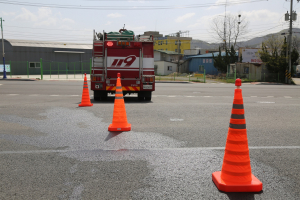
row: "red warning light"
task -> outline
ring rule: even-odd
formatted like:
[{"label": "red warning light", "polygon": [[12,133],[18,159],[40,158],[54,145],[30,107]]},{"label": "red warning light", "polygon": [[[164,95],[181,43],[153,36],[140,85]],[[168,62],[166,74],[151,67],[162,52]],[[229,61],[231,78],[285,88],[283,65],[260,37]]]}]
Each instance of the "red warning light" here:
[{"label": "red warning light", "polygon": [[111,42],[107,42],[107,46],[111,47],[112,45],[113,47],[113,42],[109,41]]}]

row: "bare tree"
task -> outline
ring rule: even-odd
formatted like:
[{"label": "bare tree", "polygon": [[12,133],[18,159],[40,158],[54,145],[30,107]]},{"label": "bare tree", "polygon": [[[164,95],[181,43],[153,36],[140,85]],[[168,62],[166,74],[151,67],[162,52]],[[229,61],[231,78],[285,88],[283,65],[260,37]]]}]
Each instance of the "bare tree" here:
[{"label": "bare tree", "polygon": [[[282,36],[275,34],[270,35],[266,36],[266,38],[263,42],[265,46],[270,52],[274,53],[276,52],[277,54],[281,54],[282,48],[284,44],[284,38]],[[282,53],[286,53],[284,52],[282,52]],[[286,48],[285,49],[286,51]]]},{"label": "bare tree", "polygon": [[230,49],[231,46],[234,46],[235,50],[237,47],[237,42],[238,38],[246,34],[249,22],[244,17],[240,15],[235,16],[231,14],[227,14],[226,17],[222,18],[219,16],[215,17],[212,21],[211,28],[212,32],[217,36],[215,38],[223,43],[224,43],[224,49]]},{"label": "bare tree", "polygon": [[293,36],[292,45],[292,49],[296,49],[299,53],[300,51],[300,38],[296,35]]}]

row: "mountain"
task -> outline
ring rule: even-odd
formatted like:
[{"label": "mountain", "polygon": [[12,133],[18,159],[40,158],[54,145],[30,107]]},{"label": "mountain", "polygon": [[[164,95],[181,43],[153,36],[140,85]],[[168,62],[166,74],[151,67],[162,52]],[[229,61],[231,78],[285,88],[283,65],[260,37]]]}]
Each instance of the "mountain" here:
[{"label": "mountain", "polygon": [[[281,34],[285,33],[285,35],[287,35],[289,31],[289,29],[285,29],[276,33],[268,34],[264,36],[252,38],[252,39],[245,41],[239,42],[236,44],[240,47],[256,48],[260,48],[261,47],[261,43],[273,35],[282,35],[282,37],[285,36]],[[210,43],[200,40],[192,40],[191,43],[191,49],[198,49],[196,48],[205,49],[214,49],[218,50],[218,49],[221,44],[222,43]],[[293,28],[293,36],[295,36],[295,35],[300,38],[300,29],[298,28]]]}]

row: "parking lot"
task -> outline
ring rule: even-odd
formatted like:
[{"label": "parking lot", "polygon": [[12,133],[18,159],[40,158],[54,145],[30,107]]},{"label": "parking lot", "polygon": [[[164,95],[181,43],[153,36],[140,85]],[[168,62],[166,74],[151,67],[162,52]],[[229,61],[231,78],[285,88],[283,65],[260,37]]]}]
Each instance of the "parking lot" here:
[{"label": "parking lot", "polygon": [[0,80],[0,164],[1,168],[0,199],[232,199],[300,199],[300,140],[299,135],[300,122],[300,85],[283,85],[266,83],[242,84],[246,122],[252,172],[263,184],[263,191],[258,193],[225,193],[218,190],[212,181],[211,176],[213,172],[221,170],[235,87],[234,84],[218,83],[156,83],[156,90],[152,95],[152,102],[139,102],[137,96],[124,96],[128,122],[132,125],[132,131],[114,133],[107,131],[108,126],[112,121],[114,105],[114,96],[103,102],[95,102],[90,91],[93,107],[77,107],[81,100],[83,81],[77,80],[42,81]]}]

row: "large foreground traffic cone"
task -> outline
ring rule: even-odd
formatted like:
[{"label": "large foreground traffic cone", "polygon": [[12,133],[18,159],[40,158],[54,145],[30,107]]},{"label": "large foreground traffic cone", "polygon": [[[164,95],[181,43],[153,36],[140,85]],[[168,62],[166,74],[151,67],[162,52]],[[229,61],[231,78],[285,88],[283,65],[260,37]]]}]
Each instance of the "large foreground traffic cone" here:
[{"label": "large foreground traffic cone", "polygon": [[84,81],[83,90],[81,103],[78,106],[80,107],[93,106],[93,105],[90,100],[89,90],[88,89],[88,85],[86,75],[85,73]]},{"label": "large foreground traffic cone", "polygon": [[109,125],[108,130],[109,131],[130,131],[131,129],[131,124],[128,123],[127,120],[125,105],[123,97],[122,86],[121,84],[120,73],[118,73],[115,96],[114,106],[114,110],[112,124]]},{"label": "large foreground traffic cone", "polygon": [[235,90],[232,112],[228,132],[223,163],[222,170],[212,174],[212,179],[215,184],[219,190],[226,192],[258,192],[262,190],[262,183],[252,174],[251,169],[249,152],[247,136],[246,123],[244,115],[244,110],[242,92],[240,88],[241,84],[241,80],[237,79],[235,83],[237,87]]}]

